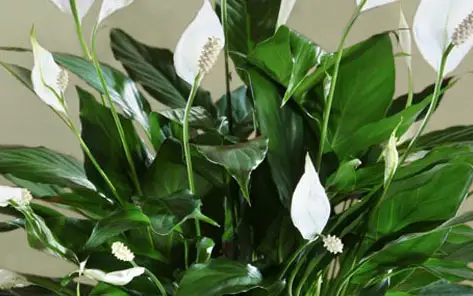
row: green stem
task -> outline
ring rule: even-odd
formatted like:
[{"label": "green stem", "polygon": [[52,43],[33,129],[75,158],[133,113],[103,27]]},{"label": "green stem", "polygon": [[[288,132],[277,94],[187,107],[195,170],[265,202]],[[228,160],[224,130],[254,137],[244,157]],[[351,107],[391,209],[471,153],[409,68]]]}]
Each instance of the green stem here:
[{"label": "green stem", "polygon": [[413,102],[414,92],[414,83],[411,69],[409,67],[408,72],[408,88],[409,88],[408,92],[408,96],[406,104],[406,109],[411,106]]},{"label": "green stem", "polygon": [[[189,184],[190,191],[194,194],[196,193],[193,171],[190,144],[190,134],[189,123],[191,110],[200,82],[201,78],[201,74],[198,74],[195,78],[191,91],[189,95],[185,111],[183,125],[183,141],[185,157]],[[195,219],[196,234],[200,238],[201,233],[199,220]]]},{"label": "green stem", "polygon": [[77,279],[76,290],[76,296],[81,296],[80,287],[80,279]]},{"label": "green stem", "polygon": [[313,241],[309,241],[307,242],[301,246],[299,248],[293,255],[289,260],[280,274],[278,278],[280,280],[282,279],[292,264],[297,258],[312,242]]},{"label": "green stem", "polygon": [[82,28],[81,24],[81,20],[76,6],[76,0],[69,0],[76,28],[76,30],[80,43],[84,55],[87,59],[92,60],[92,56],[91,55],[84,37]]},{"label": "green stem", "polygon": [[320,170],[322,159],[324,149],[327,136],[329,120],[336,87],[337,82],[338,78],[340,65],[343,55],[345,42],[350,31],[360,14],[362,8],[366,1],[364,0],[357,8],[350,21],[344,30],[341,41],[339,45],[335,59],[336,59],[332,76],[332,79],[329,92],[324,108],[323,119],[323,123],[321,133],[318,155],[317,154],[316,166],[317,170]]},{"label": "green stem", "polygon": [[[230,135],[234,134],[233,133],[233,125],[232,102],[232,98],[230,88],[230,82],[231,76],[230,78],[229,61],[229,43],[227,42],[225,43],[224,52],[225,72],[226,94],[226,102],[227,106],[226,110]],[[224,32],[225,40],[229,40],[228,37],[227,11],[227,0],[221,0],[221,15],[223,27]]]},{"label": "green stem", "polygon": [[[296,266],[291,273],[291,274],[287,282],[287,288],[288,294],[289,296],[293,296],[293,291],[292,293],[293,287],[292,289],[294,281],[299,271],[304,263],[304,260],[300,260],[297,264]],[[295,295],[297,296],[297,294]]]},{"label": "green stem", "polygon": [[[163,296],[167,295],[167,293],[164,287],[157,277],[147,268],[145,268],[145,271],[146,273],[151,279],[155,284],[159,290],[162,295]],[[131,264],[135,267],[140,267],[133,261],[131,261]]]},{"label": "green stem", "polygon": [[320,296],[321,294],[321,289],[323,280],[322,275],[321,273],[318,277],[317,282],[316,290],[314,296]]},{"label": "green stem", "polygon": [[317,266],[320,261],[320,258],[313,258],[306,269],[306,270],[303,276],[296,289],[296,295],[299,295],[301,292],[305,283],[306,283],[309,277]]},{"label": "green stem", "polygon": [[107,100],[110,107],[111,113],[118,131],[125,155],[131,171],[131,177],[134,184],[139,195],[141,196],[143,195],[141,187],[131,153],[128,145],[123,127],[116,109],[111,97],[108,87],[104,78],[103,73],[96,54],[96,33],[98,29],[96,25],[93,32],[92,43],[92,60]]},{"label": "green stem", "polygon": [[442,56],[440,68],[436,80],[435,87],[432,99],[428,110],[426,115],[423,120],[420,127],[414,136],[411,140],[402,157],[398,165],[402,165],[408,156],[411,150],[414,146],[416,142],[425,129],[433,114],[435,110],[438,103],[440,97],[443,79],[444,73],[445,68],[448,57],[454,47],[451,43]]}]

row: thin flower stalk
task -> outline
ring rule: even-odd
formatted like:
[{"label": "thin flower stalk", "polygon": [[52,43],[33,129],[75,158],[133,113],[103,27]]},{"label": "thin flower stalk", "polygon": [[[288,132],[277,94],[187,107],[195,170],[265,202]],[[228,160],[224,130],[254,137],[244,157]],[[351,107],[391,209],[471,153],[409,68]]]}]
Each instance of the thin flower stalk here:
[{"label": "thin flower stalk", "polygon": [[84,55],[88,60],[92,60],[92,57],[84,37],[81,21],[77,7],[76,2],[76,0],[69,0],[70,2],[71,9],[73,16],[75,24],[77,35]]}]

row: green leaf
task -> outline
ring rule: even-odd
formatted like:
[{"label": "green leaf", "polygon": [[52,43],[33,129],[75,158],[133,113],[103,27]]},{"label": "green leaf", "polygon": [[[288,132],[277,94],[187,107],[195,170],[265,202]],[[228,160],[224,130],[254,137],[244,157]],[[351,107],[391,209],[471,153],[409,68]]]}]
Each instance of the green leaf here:
[{"label": "green leaf", "polygon": [[79,261],[77,257],[71,250],[67,248],[60,242],[58,240],[55,235],[47,225],[44,219],[29,209],[21,210],[25,217],[25,229],[27,233],[29,245],[33,248],[53,255],[78,264]]},{"label": "green leaf", "polygon": [[337,188],[346,188],[351,191],[356,185],[356,169],[361,165],[361,161],[358,159],[354,159],[341,164],[337,171],[330,176],[327,180],[327,186],[328,188],[332,187]]},{"label": "green leaf", "polygon": [[36,275],[15,272],[4,269],[0,269],[0,295],[25,296],[29,296],[33,295],[38,296],[43,296],[52,295],[51,292],[55,295],[64,296],[73,296],[76,294],[66,287],[61,286],[56,280]]},{"label": "green leaf", "polygon": [[219,296],[229,294],[243,293],[258,286],[262,281],[262,275],[257,268],[249,264],[244,264],[239,262],[222,259],[216,259],[206,264],[196,264],[186,271],[180,283],[176,296],[191,296],[196,295]]},{"label": "green leaf", "polygon": [[[227,0],[227,10],[228,32],[227,40],[231,56],[237,68],[244,67],[245,61],[240,55],[246,55],[254,48],[256,44],[268,38],[274,34],[276,28],[277,18],[281,1],[279,0],[268,1],[254,0]],[[220,5],[220,0],[217,3],[217,13],[221,12]],[[244,71],[239,74],[243,75]]]},{"label": "green leaf", "polygon": [[473,269],[467,266],[467,262],[458,262],[452,261],[442,260],[431,258],[422,265],[426,269],[440,278],[447,280],[451,282],[459,282],[465,280],[473,280]]},{"label": "green leaf", "polygon": [[5,70],[19,81],[26,87],[30,90],[34,92],[33,87],[31,80],[31,70],[28,69],[14,64],[4,63],[5,62],[0,62],[0,64]]},{"label": "green leaf", "polygon": [[340,67],[336,90],[334,95],[329,127],[329,134],[332,147],[337,147],[345,138],[350,136],[360,128],[368,124],[384,118],[386,112],[391,103],[394,94],[395,80],[395,69],[392,44],[388,34],[376,36],[364,42],[371,43],[368,49],[359,54],[356,58],[344,60]]},{"label": "green leaf", "polygon": [[403,236],[392,242],[386,245],[380,250],[375,252],[363,259],[353,276],[352,283],[365,283],[374,278],[381,275],[388,276],[388,270],[396,271],[411,266],[419,265],[428,260],[443,243],[449,230],[444,228],[425,233],[420,233]]},{"label": "green leaf", "polygon": [[101,282],[96,286],[94,288],[89,295],[90,296],[101,296],[105,295],[110,296],[128,296],[129,294],[117,287]]},{"label": "green leaf", "polygon": [[18,218],[12,220],[1,222],[0,223],[0,232],[7,232],[11,231],[24,227],[25,222],[24,219]]},{"label": "green leaf", "polygon": [[207,263],[211,260],[212,252],[215,246],[215,242],[211,239],[206,237],[203,237],[198,241],[197,246],[198,253],[197,256],[197,262],[200,263]]},{"label": "green leaf", "polygon": [[[198,107],[192,107],[190,112],[189,121],[189,125],[194,128],[211,130],[215,129],[215,123],[211,116],[207,111],[207,110],[201,107],[197,106]],[[185,112],[185,108],[180,108],[178,109],[173,109],[165,110],[158,113],[168,119],[182,126],[184,120]]]},{"label": "green leaf", "polygon": [[248,60],[262,70],[273,79],[284,85],[287,89],[282,102],[283,105],[290,99],[298,85],[309,72],[321,63],[322,59],[327,53],[318,46],[298,33],[289,29],[285,26],[281,26],[274,36],[257,45],[255,49],[249,53]]},{"label": "green leaf", "polygon": [[431,285],[414,292],[407,295],[424,296],[454,296],[452,295],[459,296],[473,296],[473,288],[468,286],[464,285],[449,283],[440,283]]},{"label": "green leaf", "polygon": [[280,108],[282,100],[281,96],[276,86],[255,70],[250,70],[249,74],[256,107],[257,118],[262,135],[269,140],[268,159],[271,169],[272,176],[277,187],[279,194],[281,200],[286,207],[289,207],[293,192],[303,171],[305,153],[304,144],[303,121],[301,116],[288,107]]},{"label": "green leaf", "polygon": [[109,215],[109,216],[99,221],[94,228],[92,233],[87,242],[85,248],[95,248],[99,246],[109,239],[130,229],[137,228],[141,226],[145,226],[150,224],[150,220],[142,211],[142,210],[134,206],[129,205],[127,208],[117,210]]},{"label": "green leaf", "polygon": [[[124,113],[127,117],[136,120],[148,133],[150,130],[150,125],[148,119],[150,108],[149,104],[144,97],[139,91],[135,83],[119,71],[105,64],[101,64],[101,69],[109,92],[112,100],[121,107]],[[56,53],[54,55],[56,62],[69,71],[76,75],[102,94],[105,95],[105,92],[99,79],[98,75],[92,62],[81,57],[68,54]]]},{"label": "green leaf", "polygon": [[[247,95],[248,90],[246,86],[242,86],[231,92],[232,111],[233,127],[233,134],[241,138],[246,138],[253,132],[255,128],[254,123],[254,108],[251,99]],[[227,117],[227,98],[225,94],[216,102],[216,106],[218,110],[218,118]]]},{"label": "green leaf", "polygon": [[[144,195],[156,198],[164,197],[189,188],[187,171],[183,157],[183,151],[180,143],[168,138],[161,146],[154,161],[149,167],[142,179],[142,184]],[[192,159],[194,167],[194,179],[196,186],[196,196],[205,196],[212,186],[210,182],[221,185],[225,184],[225,171],[218,166],[212,164],[196,155],[196,150],[192,155]]]},{"label": "green leaf", "polygon": [[15,177],[29,181],[46,184],[54,184],[62,187],[79,188],[83,188],[95,190],[95,186],[88,180],[80,163],[76,160],[73,157],[55,152],[47,148],[41,147],[32,148],[17,146],[0,146],[0,174],[9,174]]},{"label": "green leaf", "polygon": [[368,230],[368,235],[372,237],[376,240],[383,237],[406,230],[407,227],[416,223],[427,223],[440,224],[453,217],[454,217],[460,205],[463,201],[467,193],[473,177],[473,169],[470,164],[462,163],[437,165],[428,171],[404,180],[392,183],[386,196],[370,216]]},{"label": "green leaf", "polygon": [[249,186],[251,173],[263,162],[268,150],[268,139],[260,138],[246,142],[228,146],[197,146],[198,151],[208,160],[213,163],[223,166],[233,177],[239,184],[244,196],[250,204]]},{"label": "green leaf", "polygon": [[52,196],[57,194],[61,192],[63,190],[58,186],[56,185],[44,184],[21,179],[9,174],[2,176],[6,179],[19,187],[25,188],[29,190],[34,197]]},{"label": "green leaf", "polygon": [[163,235],[167,235],[178,226],[180,225],[189,219],[198,219],[216,226],[218,225],[200,212],[201,202],[197,197],[187,190],[177,192],[165,197],[156,198],[152,197],[147,197],[145,201],[142,202],[141,207],[143,211],[149,218],[153,231],[158,234]]},{"label": "green leaf", "polygon": [[[77,89],[80,100],[80,116],[82,127],[82,137],[90,150],[102,168],[116,188],[120,196],[124,197],[128,197],[132,195],[135,189],[128,172],[130,170],[128,162],[126,158],[121,140],[110,110],[98,103],[92,95],[86,91],[78,87]],[[146,166],[147,156],[142,142],[136,132],[132,122],[122,116],[119,116],[123,127],[128,147],[138,174],[144,171]],[[86,154],[85,157],[85,169],[88,177],[99,187],[107,192],[109,189],[103,178],[99,173]]]},{"label": "green leaf", "polygon": [[[473,141],[473,126],[455,126],[440,130],[434,131],[426,134],[420,137],[417,141],[415,147],[416,150],[425,150],[444,145],[450,145],[454,144],[463,143],[471,144]],[[406,145],[403,145],[401,147],[405,149]]]},{"label": "green leaf", "polygon": [[[127,72],[134,81],[141,84],[148,93],[161,103],[172,108],[185,108],[188,96],[190,92],[190,86],[184,81],[178,77],[174,69],[173,54],[169,50],[150,47],[137,41],[123,31],[115,28],[111,33],[111,40],[113,53],[116,59],[122,63]],[[197,94],[195,100],[195,106],[202,106],[213,115],[215,114],[215,108],[212,103],[208,92],[200,90]]]}]

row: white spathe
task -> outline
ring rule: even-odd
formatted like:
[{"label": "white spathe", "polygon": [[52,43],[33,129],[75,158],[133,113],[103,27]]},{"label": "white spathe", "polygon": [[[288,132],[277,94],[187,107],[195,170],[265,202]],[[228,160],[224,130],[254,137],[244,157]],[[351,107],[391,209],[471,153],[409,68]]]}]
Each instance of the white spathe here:
[{"label": "white spathe", "polygon": [[[362,11],[364,11],[377,7],[388,4],[398,1],[399,0],[367,0],[362,9]],[[362,0],[356,0],[356,4],[359,5],[364,1]]]},{"label": "white spathe", "polygon": [[204,0],[203,5],[193,21],[189,25],[183,33],[177,44],[174,55],[174,65],[178,76],[187,82],[192,85],[196,77],[201,71],[200,62],[204,53],[204,50],[210,39],[216,40],[218,41],[217,48],[212,48],[214,52],[211,52],[212,58],[216,58],[224,46],[225,40],[223,28],[216,13],[208,0]]},{"label": "white spathe", "polygon": [[296,3],[296,0],[282,0],[281,3],[278,17],[277,21],[277,25],[276,28],[277,28],[282,25],[285,25],[287,22]]},{"label": "white spathe", "polygon": [[60,99],[63,95],[66,85],[64,85],[64,70],[59,67],[55,61],[51,53],[45,49],[37,42],[34,31],[34,28],[31,33],[31,41],[34,59],[34,66],[31,73],[31,78],[34,90],[39,98],[58,112],[67,113]]},{"label": "white spathe", "polygon": [[6,186],[1,186],[0,184],[0,207],[5,207],[9,205],[11,201],[20,206],[24,206],[28,204],[29,204],[32,199],[32,197],[29,191],[25,189],[21,188]]},{"label": "white spathe", "polygon": [[128,6],[134,2],[134,0],[103,0],[99,15],[98,21],[98,25],[104,20],[117,11]]},{"label": "white spathe", "polygon": [[[77,0],[75,1],[77,10],[80,20],[82,20],[87,13],[88,12],[95,1],[96,0]],[[51,0],[60,10],[66,13],[72,14],[72,8],[71,10],[70,0]]]},{"label": "white spathe", "polygon": [[291,218],[294,225],[300,232],[304,239],[309,240],[315,240],[319,234],[321,234],[327,223],[330,215],[331,210],[330,203],[324,188],[320,182],[319,177],[311,160],[309,154],[307,154],[305,162],[305,171],[298,184],[297,185],[293,195],[291,207]]},{"label": "white spathe", "polygon": [[[422,0],[417,10],[414,20],[414,39],[422,55],[429,64],[433,67],[435,71],[439,72],[442,56],[445,50],[452,40],[455,30],[467,16],[473,12],[473,1],[469,0]],[[444,75],[453,71],[461,62],[473,46],[473,38],[470,38],[467,42],[460,46],[456,46],[449,55],[445,68]]]},{"label": "white spathe", "polygon": [[399,32],[398,30],[399,40],[399,44],[401,48],[401,49],[405,55],[403,58],[407,65],[407,66],[411,72],[412,68],[412,38],[410,29],[409,24],[408,24],[402,9],[400,11]]},{"label": "white spathe", "polygon": [[386,146],[383,151],[383,155],[385,163],[384,182],[385,185],[393,178],[395,174],[399,164],[399,154],[397,150],[397,140],[396,133],[397,127],[396,129],[391,135]]},{"label": "white spathe", "polygon": [[96,269],[83,269],[83,275],[95,280],[118,286],[122,286],[126,285],[132,281],[136,277],[142,275],[146,270],[142,267],[136,267],[128,269],[106,273],[103,271]]}]

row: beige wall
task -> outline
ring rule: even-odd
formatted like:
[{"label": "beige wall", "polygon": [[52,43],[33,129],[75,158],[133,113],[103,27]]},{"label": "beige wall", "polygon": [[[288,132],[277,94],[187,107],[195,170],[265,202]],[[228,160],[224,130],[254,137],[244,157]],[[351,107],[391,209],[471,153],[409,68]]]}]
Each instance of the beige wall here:
[{"label": "beige wall", "polygon": [[[0,144],[43,145],[59,151],[79,156],[80,151],[76,141],[63,124],[52,114],[50,110],[4,71],[0,71]],[[108,28],[113,27],[121,27],[141,41],[155,46],[173,48],[179,36],[200,5],[201,0],[138,0],[133,5],[107,20],[105,29],[100,33],[98,45],[98,54],[102,60],[119,67],[113,59],[108,44]],[[67,15],[61,13],[47,0],[2,0],[2,8],[0,12],[0,46],[29,46],[29,32],[33,23],[36,27],[37,36],[42,45],[50,50],[80,53],[75,37],[72,19]],[[336,48],[342,28],[350,16],[354,7],[352,0],[299,0],[295,8],[289,25],[329,50]],[[0,268],[5,268],[47,275],[61,275],[72,267],[54,258],[29,249],[23,232],[18,231],[0,235]],[[468,124],[473,122],[470,116],[473,104],[470,100],[469,83],[473,82],[472,78],[466,77],[448,94],[429,129],[435,129],[456,124]],[[399,4],[394,4],[366,13],[355,27],[349,39],[350,44],[368,37],[373,33],[395,28],[398,24]],[[434,80],[434,73],[416,51],[414,55],[414,66],[416,89],[419,90]],[[216,96],[222,94],[224,89],[222,64],[206,79],[204,86],[213,91]],[[21,64],[27,66],[31,66],[31,57],[27,54],[16,54],[0,53],[0,59]],[[405,66],[399,62],[398,72],[397,93],[406,92]],[[77,117],[77,99],[71,86],[67,100],[73,114]],[[412,19],[418,1],[405,1],[404,5],[408,19]],[[85,20],[86,33],[90,30],[96,16],[98,5],[94,9]],[[456,73],[462,73],[473,68],[473,52]]]}]

